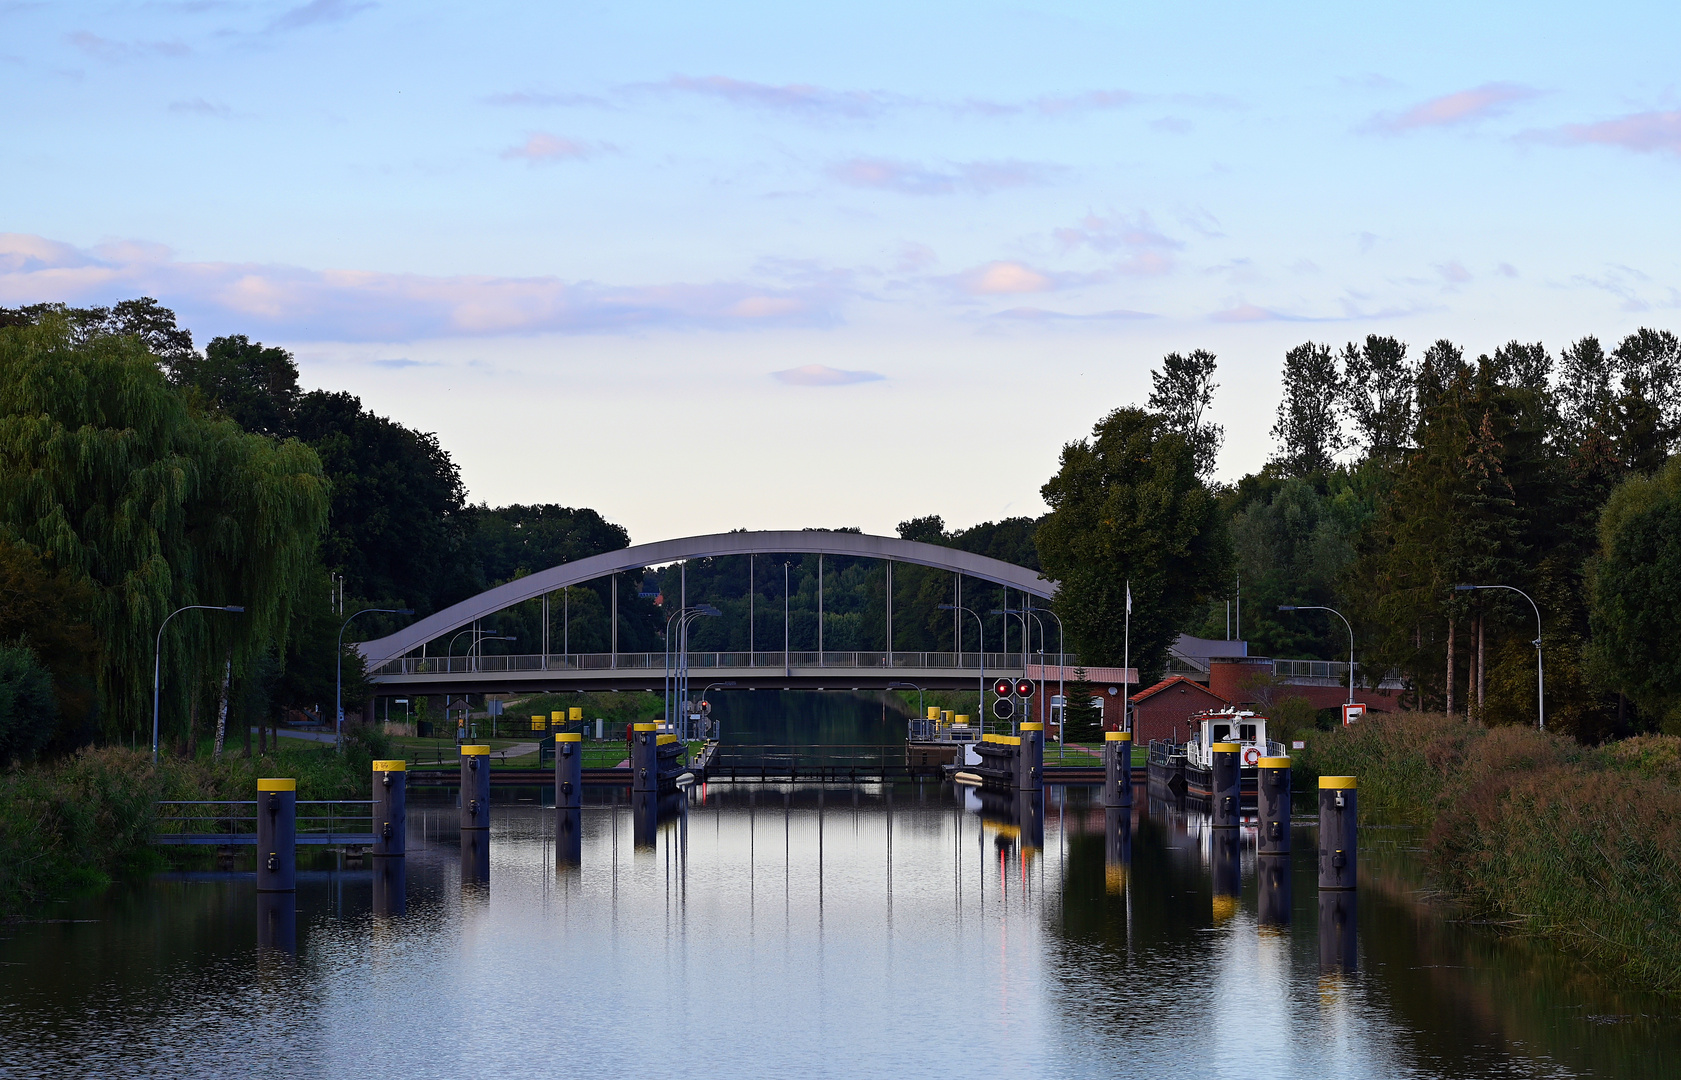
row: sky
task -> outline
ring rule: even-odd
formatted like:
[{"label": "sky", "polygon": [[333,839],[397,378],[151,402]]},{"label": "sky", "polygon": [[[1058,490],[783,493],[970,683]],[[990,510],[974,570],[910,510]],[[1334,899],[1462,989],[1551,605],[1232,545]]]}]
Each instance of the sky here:
[{"label": "sky", "polygon": [[1681,330],[1679,7],[1659,4],[1271,3],[565,3],[0,3],[0,304],[157,297],[204,341],[235,332],[294,352],[306,387],[351,390],[373,411],[440,436],[476,501],[589,505],[642,541],[732,529],[854,526],[884,534],[909,517],[940,513],[951,527],[1045,510],[1039,493],[1064,447],[1115,407],[1144,403],[1163,354],[1205,347],[1220,357],[1213,419],[1228,429],[1217,476],[1232,481],[1267,461],[1283,354],[1291,345],[1396,335],[1417,354],[1443,336],[1476,355],[1515,338],[1558,349],[1588,333],[1613,341],[1640,326]]}]

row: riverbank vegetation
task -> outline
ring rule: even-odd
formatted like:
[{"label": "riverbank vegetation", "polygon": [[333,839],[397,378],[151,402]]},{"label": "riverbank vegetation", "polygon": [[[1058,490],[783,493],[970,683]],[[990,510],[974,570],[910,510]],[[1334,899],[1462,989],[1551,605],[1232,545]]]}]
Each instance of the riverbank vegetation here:
[{"label": "riverbank vegetation", "polygon": [[1481,920],[1552,939],[1650,989],[1681,995],[1681,929],[1674,916],[1681,907],[1681,737],[1650,734],[1589,748],[1572,738],[1521,726],[1492,727],[1440,714],[1404,713],[1369,717],[1360,724],[1313,736],[1299,755],[1298,787],[1310,791],[1317,775],[1352,775],[1358,777],[1362,811],[1409,822],[1424,829],[1428,865],[1439,888]]}]

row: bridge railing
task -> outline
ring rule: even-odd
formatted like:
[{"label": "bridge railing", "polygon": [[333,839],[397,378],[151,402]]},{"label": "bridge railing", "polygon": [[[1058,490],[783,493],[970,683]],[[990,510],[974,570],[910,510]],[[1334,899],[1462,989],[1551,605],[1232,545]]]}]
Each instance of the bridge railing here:
[{"label": "bridge railing", "polygon": [[[690,651],[687,655],[688,670],[725,669],[775,670],[800,669],[885,670],[931,670],[980,669],[984,657],[977,652],[875,651],[755,651]],[[532,672],[641,671],[675,669],[679,658],[662,653],[529,654],[439,657],[402,657],[371,668],[369,675],[381,676]],[[1021,671],[1025,665],[1022,653],[984,653],[986,671]],[[1025,664],[1045,664],[1048,658],[1040,654],[1028,654]]]}]

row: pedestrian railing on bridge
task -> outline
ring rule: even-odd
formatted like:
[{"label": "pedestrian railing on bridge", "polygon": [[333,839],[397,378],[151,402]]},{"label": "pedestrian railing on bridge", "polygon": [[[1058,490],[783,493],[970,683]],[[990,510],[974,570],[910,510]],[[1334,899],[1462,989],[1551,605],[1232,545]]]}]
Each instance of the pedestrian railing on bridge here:
[{"label": "pedestrian railing on bridge", "polygon": [[[159,800],[153,843],[164,845],[213,845],[218,847],[257,844],[257,800]],[[354,847],[373,845],[373,800],[297,800],[296,844]]]},{"label": "pedestrian railing on bridge", "polygon": [[[919,652],[851,651],[767,652],[727,651],[703,652],[690,650],[686,657],[688,669],[757,669],[926,670],[981,669],[983,658],[986,671],[1020,670],[1027,664],[1055,664],[1056,655],[1029,654],[1025,659],[1021,653]],[[611,671],[646,671],[675,670],[680,660],[676,654],[657,653],[530,654],[438,657],[402,657],[371,668],[368,674],[376,676],[522,672]]]}]

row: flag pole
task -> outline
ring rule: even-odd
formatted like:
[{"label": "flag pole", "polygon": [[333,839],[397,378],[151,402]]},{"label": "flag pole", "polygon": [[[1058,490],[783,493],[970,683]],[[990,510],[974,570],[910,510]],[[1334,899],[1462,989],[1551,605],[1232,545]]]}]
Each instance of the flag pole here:
[{"label": "flag pole", "polygon": [[1132,598],[1130,588],[1130,578],[1126,584],[1126,594],[1124,628],[1123,685],[1124,690],[1123,705],[1123,730],[1129,733],[1132,731],[1130,721],[1130,616],[1132,608]]}]

